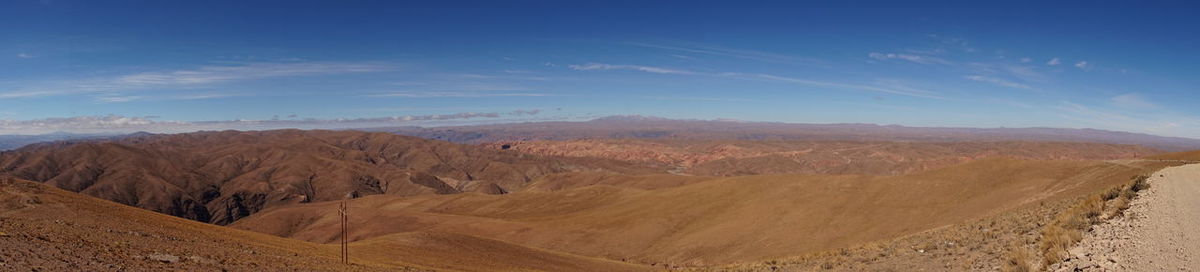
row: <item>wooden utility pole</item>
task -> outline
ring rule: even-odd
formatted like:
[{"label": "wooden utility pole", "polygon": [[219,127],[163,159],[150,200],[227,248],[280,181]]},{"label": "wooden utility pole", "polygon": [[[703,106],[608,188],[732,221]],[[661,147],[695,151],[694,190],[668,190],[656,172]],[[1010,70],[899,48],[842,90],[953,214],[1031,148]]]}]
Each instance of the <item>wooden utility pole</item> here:
[{"label": "wooden utility pole", "polygon": [[348,249],[348,222],[347,209],[348,205],[344,200],[339,204],[338,211],[340,216],[341,228],[341,259],[344,264],[349,264]]}]

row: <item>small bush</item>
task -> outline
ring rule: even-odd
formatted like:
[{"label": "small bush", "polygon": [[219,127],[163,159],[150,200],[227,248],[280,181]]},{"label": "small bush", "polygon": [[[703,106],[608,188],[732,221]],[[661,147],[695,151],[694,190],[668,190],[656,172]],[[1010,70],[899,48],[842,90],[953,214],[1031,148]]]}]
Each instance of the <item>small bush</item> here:
[{"label": "small bush", "polygon": [[1132,189],[1135,192],[1139,192],[1147,189],[1151,187],[1147,180],[1149,177],[1145,175],[1138,175],[1133,178],[1134,180],[1133,184]]},{"label": "small bush", "polygon": [[1119,186],[1112,188],[1104,193],[1102,195],[1103,200],[1111,200],[1116,198],[1120,196],[1123,191],[1123,186]]},{"label": "small bush", "polygon": [[1032,262],[1033,257],[1027,248],[1018,245],[1008,252],[1004,264],[1001,271],[1008,272],[1028,272],[1035,271]]},{"label": "small bush", "polygon": [[1131,184],[1128,186],[1122,187],[1125,189],[1123,190],[1122,191],[1122,198],[1131,199],[1135,197],[1137,192],[1133,190],[1133,184]]},{"label": "small bush", "polygon": [[1113,201],[1111,205],[1113,208],[1113,213],[1114,217],[1121,214],[1130,207],[1131,199],[1123,197],[1117,199]]},{"label": "small bush", "polygon": [[1099,221],[1099,217],[1103,211],[1104,207],[1104,201],[1098,196],[1093,196],[1088,198],[1076,206],[1071,208],[1056,219],[1058,225],[1069,230],[1074,230],[1083,231],[1088,230],[1091,226]]},{"label": "small bush", "polygon": [[[1038,249],[1042,259],[1040,270],[1063,260],[1068,256],[1070,247],[1082,240],[1084,233],[1090,230],[1091,226],[1098,224],[1101,220],[1119,215],[1129,207],[1132,200],[1138,192],[1145,190],[1150,187],[1147,175],[1138,175],[1131,178],[1131,183],[1115,187],[1087,198],[1059,214],[1052,223],[1045,226],[1041,231],[1038,243]],[[1037,270],[1030,267],[1018,267],[1022,263],[1021,258],[1029,258],[1027,253],[1021,253],[1013,249],[1004,269],[1008,271],[1024,271]]]},{"label": "small bush", "polygon": [[1069,229],[1056,225],[1051,225],[1043,230],[1041,237],[1040,251],[1042,252],[1043,262],[1044,267],[1061,261],[1068,256],[1068,251],[1071,246],[1082,239],[1083,234],[1080,230]]}]

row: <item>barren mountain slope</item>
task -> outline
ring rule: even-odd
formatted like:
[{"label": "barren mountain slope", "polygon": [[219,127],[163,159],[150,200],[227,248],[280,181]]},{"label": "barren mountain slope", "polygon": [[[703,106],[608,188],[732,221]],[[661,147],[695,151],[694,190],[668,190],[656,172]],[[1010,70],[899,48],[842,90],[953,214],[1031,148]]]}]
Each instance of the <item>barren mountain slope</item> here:
[{"label": "barren mountain slope", "polygon": [[135,137],[112,141],[89,141],[35,145],[0,154],[0,172],[105,199],[200,221],[227,224],[264,208],[276,205],[343,199],[375,194],[413,195],[432,194],[448,194],[479,190],[496,193],[519,190],[537,177],[551,173],[602,168],[637,172],[638,167],[627,167],[621,163],[592,159],[554,159],[488,150],[477,147],[389,134],[345,131],[313,131],[281,130],[260,132],[211,132]]},{"label": "barren mountain slope", "polygon": [[646,271],[648,267],[534,249],[492,240],[452,234],[419,232],[383,237],[351,244],[351,255],[354,266],[341,265],[338,259],[339,246],[310,243],[201,223],[151,212],[85,196],[32,182],[0,178],[0,245],[0,272],[17,269],[108,271],[178,270],[197,271],[427,271],[432,269],[441,271]]},{"label": "barren mountain slope", "polygon": [[874,142],[774,140],[658,140],[636,139],[598,139],[593,140],[541,141],[502,141],[482,145],[495,149],[543,155],[603,158],[654,165],[668,165],[680,172],[699,175],[720,176],[797,173],[895,175],[919,172],[957,164],[982,158],[999,156],[1043,160],[1097,160],[1131,158],[1159,153],[1161,151],[1133,145],[1057,142]]},{"label": "barren mountain slope", "polygon": [[[337,247],[310,243],[211,225],[173,217],[97,199],[32,182],[0,177],[0,246],[0,270],[7,271],[47,270],[52,271],[131,271],[171,270],[206,271],[237,270],[307,270],[312,271],[385,270],[378,266],[343,266],[337,260]],[[401,267],[390,267],[391,270],[405,270]]]},{"label": "barren mountain slope", "polygon": [[[362,215],[352,218],[352,239],[359,240],[399,233],[434,230],[489,238],[527,246],[647,264],[704,265],[763,260],[837,248],[898,237],[993,214],[1025,204],[1073,196],[1122,182],[1145,168],[1099,161],[1028,161],[1008,159],[987,159],[924,173],[893,177],[804,175],[752,176],[690,181],[681,186],[646,190],[603,185],[548,192],[521,192],[505,195],[461,194],[457,195],[402,197],[380,195],[351,200],[350,205]],[[313,203],[271,209],[238,222],[233,227],[317,242],[336,240],[336,225],[331,222],[335,203]]]}]

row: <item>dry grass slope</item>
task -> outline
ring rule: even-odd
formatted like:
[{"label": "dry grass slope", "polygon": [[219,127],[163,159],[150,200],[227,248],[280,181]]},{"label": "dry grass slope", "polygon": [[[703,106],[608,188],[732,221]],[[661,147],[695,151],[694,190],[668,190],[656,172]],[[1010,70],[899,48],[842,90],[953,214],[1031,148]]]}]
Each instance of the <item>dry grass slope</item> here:
[{"label": "dry grass slope", "polygon": [[564,141],[501,141],[482,145],[493,149],[554,156],[602,158],[653,165],[667,165],[679,172],[699,175],[720,176],[803,173],[810,174],[846,174],[901,175],[945,167],[983,158],[1000,156],[1035,160],[1097,160],[1133,158],[1161,152],[1156,150],[1139,146],[1090,143],[1046,142],[883,142],[857,141],[749,140],[684,140],[680,139],[662,140],[636,139],[588,139]]},{"label": "dry grass slope", "polygon": [[258,270],[281,271],[299,270],[314,271],[361,271],[412,270],[402,266],[383,266],[357,260],[364,265],[345,266],[338,263],[334,247],[211,225],[160,214],[85,196],[32,182],[0,177],[0,234],[0,270],[16,271],[22,268],[26,271],[125,271],[177,270],[198,271],[235,271]]},{"label": "dry grass slope", "polygon": [[1069,255],[1068,250],[1083,239],[1084,234],[1090,231],[1091,227],[1105,220],[1122,215],[1138,192],[1149,188],[1148,176],[1142,174],[1131,177],[1129,183],[1113,186],[1109,189],[1086,197],[1068,209],[1058,214],[1054,221],[1043,228],[1036,243],[1038,255],[1029,254],[1030,249],[1024,245],[1012,245],[1009,254],[1009,260],[1004,268],[1005,271],[1044,271],[1049,267],[1064,260]]},{"label": "dry grass slope", "polygon": [[338,260],[338,245],[318,244],[206,224],[160,214],[89,197],[28,181],[0,178],[0,245],[0,271],[22,268],[57,271],[72,270],[103,271],[156,270],[217,271],[243,271],[256,270],[279,271],[507,271],[648,271],[650,267],[529,248],[499,241],[446,233],[410,233],[387,236],[351,243],[353,265],[341,265]]},{"label": "dry grass slope", "polygon": [[[995,231],[995,225],[1033,235],[1037,229],[1024,223],[1036,220],[1008,219],[966,229],[958,228],[962,224],[1030,207],[1046,209],[1045,214],[1056,214],[1058,209],[1043,204],[1084,195],[1124,182],[1127,177],[1166,165],[1158,162],[1115,163],[1099,161],[1031,161],[995,158],[912,175],[886,177],[802,175],[752,176],[688,180],[671,187],[621,187],[620,181],[606,181],[590,187],[512,193],[505,195],[462,194],[456,195],[401,197],[382,195],[355,199],[351,204],[375,216],[357,219],[350,238],[362,240],[394,234],[435,230],[502,241],[518,245],[664,267],[691,267],[771,260],[909,237],[934,230],[955,229],[904,243],[929,250],[961,250],[977,246],[985,249],[994,246],[974,237],[1005,237],[1011,235]],[[270,209],[232,225],[240,228],[316,242],[329,242],[336,237],[328,203],[314,203]],[[998,267],[1005,244],[998,244],[992,257],[973,257]],[[1010,218],[1033,218],[1039,215],[1018,213]],[[879,264],[896,261],[885,257]],[[957,247],[944,244],[952,239]]]}]

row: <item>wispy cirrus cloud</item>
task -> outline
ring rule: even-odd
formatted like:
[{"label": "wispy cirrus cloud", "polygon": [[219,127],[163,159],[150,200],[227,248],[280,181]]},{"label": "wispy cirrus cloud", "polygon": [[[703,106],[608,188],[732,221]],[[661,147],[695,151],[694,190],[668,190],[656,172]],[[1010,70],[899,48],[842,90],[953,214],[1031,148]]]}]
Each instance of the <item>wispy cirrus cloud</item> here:
[{"label": "wispy cirrus cloud", "polygon": [[34,58],[37,56],[27,53],[19,53],[15,56],[19,58],[26,59]]},{"label": "wispy cirrus cloud", "polygon": [[267,78],[330,74],[359,73],[384,71],[391,68],[384,65],[364,63],[315,62],[290,62],[286,63],[247,63],[232,65],[211,65],[190,69],[150,72],[146,72],[120,76],[107,83],[126,88],[153,86],[176,85],[174,86],[208,84],[235,81]]},{"label": "wispy cirrus cloud", "polygon": [[112,103],[129,102],[142,99],[145,97],[139,96],[131,96],[109,95],[104,95],[102,96],[98,96],[94,97],[96,101],[108,103]]},{"label": "wispy cirrus cloud", "polygon": [[152,95],[123,95],[116,93],[107,93],[91,97],[97,102],[104,103],[119,103],[139,101],[161,101],[184,100],[199,100],[225,98],[233,97],[246,96],[250,94],[246,93],[235,94],[229,93],[206,93],[184,94]]},{"label": "wispy cirrus cloud", "polygon": [[590,63],[585,65],[570,65],[569,67],[575,70],[587,71],[602,70],[631,70],[649,73],[664,74],[672,74],[731,78],[761,80],[768,80],[788,83],[842,89],[846,89],[886,93],[925,98],[944,99],[933,92],[913,89],[890,88],[883,86],[862,85],[823,81],[757,73],[723,72],[708,73],[677,69],[632,65],[617,65],[598,63]]},{"label": "wispy cirrus cloud", "polygon": [[0,99],[13,98],[20,98],[37,97],[55,95],[62,94],[58,91],[47,91],[43,90],[41,91],[18,91],[6,92],[0,93]]},{"label": "wispy cirrus cloud", "polygon": [[630,65],[595,63],[586,63],[588,64],[571,65],[567,66],[571,69],[581,71],[610,70],[628,70],[652,73],[661,74],[694,75],[699,74],[699,73],[687,70],[673,69],[649,66]]},{"label": "wispy cirrus cloud", "polygon": [[789,77],[766,74],[744,74],[742,75],[758,78],[793,83],[814,86],[827,87],[884,93],[924,98],[945,99],[934,92],[921,90],[905,86],[901,87],[875,86],[870,85],[852,84],[821,81]]},{"label": "wispy cirrus cloud", "polygon": [[1026,81],[1043,81],[1047,80],[1047,76],[1041,73],[1033,67],[1020,65],[1004,65],[1002,70],[1013,76]]},{"label": "wispy cirrus cloud", "polygon": [[531,92],[498,92],[476,91],[398,91],[385,93],[369,95],[371,97],[391,97],[414,98],[471,98],[494,97],[538,97],[551,96],[550,94]]},{"label": "wispy cirrus cloud", "polygon": [[1098,128],[1111,129],[1176,136],[1193,135],[1200,132],[1200,118],[1163,112],[1158,112],[1150,114],[1137,114],[1126,111],[1117,111],[1100,107],[1095,107],[1067,101],[1063,101],[1055,108],[1063,118]]},{"label": "wispy cirrus cloud", "polygon": [[933,64],[952,65],[953,62],[937,57],[898,53],[888,53],[870,52],[867,57],[879,60],[890,60],[894,59],[907,61],[922,64]]},{"label": "wispy cirrus cloud", "polygon": [[1109,99],[1109,102],[1115,106],[1130,109],[1155,109],[1161,107],[1155,103],[1151,102],[1138,93],[1128,93],[1125,94],[1114,96]]},{"label": "wispy cirrus cloud", "polygon": [[98,93],[97,100],[104,102],[121,102],[129,99],[104,97],[123,97],[142,96],[132,93],[150,90],[160,91],[165,90],[186,90],[223,84],[262,79],[320,75],[378,72],[394,69],[388,65],[372,63],[324,62],[258,62],[254,63],[232,63],[217,65],[205,65],[190,69],[180,69],[156,71],[147,71],[128,74],[78,79],[48,81],[41,84],[30,84],[37,86],[38,91],[19,90],[0,93],[0,98],[26,98],[65,95],[93,94]]},{"label": "wispy cirrus cloud", "polygon": [[189,94],[173,96],[169,97],[169,99],[174,100],[196,100],[209,99],[226,98],[243,96],[247,95],[244,93],[240,94],[226,93],[199,93],[195,94]]},{"label": "wispy cirrus cloud", "polygon": [[414,115],[362,118],[314,119],[283,119],[275,118],[263,120],[178,121],[162,121],[153,116],[134,117],[118,115],[82,116],[25,120],[0,120],[0,134],[11,135],[20,135],[43,134],[57,132],[86,133],[128,133],[142,131],[157,133],[176,133],[206,130],[259,130],[293,128],[306,129],[336,129],[420,125],[438,125],[442,122],[477,119],[493,119],[507,117],[520,117],[538,115],[543,111],[539,109],[520,109],[506,112],[465,112],[449,114]]},{"label": "wispy cirrus cloud", "polygon": [[1057,57],[1053,57],[1055,58],[1052,58],[1046,62],[1046,65],[1052,66],[1056,66],[1061,64],[1062,63],[1060,59]]},{"label": "wispy cirrus cloud", "polygon": [[976,75],[965,76],[964,78],[971,80],[980,82],[984,82],[1006,87],[1022,89],[1033,89],[1028,85],[1027,85],[998,78],[988,77]]},{"label": "wispy cirrus cloud", "polygon": [[754,102],[758,100],[746,99],[734,98],[712,97],[690,96],[636,96],[632,98],[640,99],[644,99],[666,101],[678,101],[701,102]]},{"label": "wispy cirrus cloud", "polygon": [[[819,61],[808,58],[754,50],[736,49],[717,46],[706,45],[694,46],[683,46],[667,45],[648,43],[630,42],[625,44],[641,47],[659,49],[687,53],[746,59],[766,62],[781,63],[792,63],[812,65],[820,63]],[[683,56],[687,59],[691,56]]]}]

